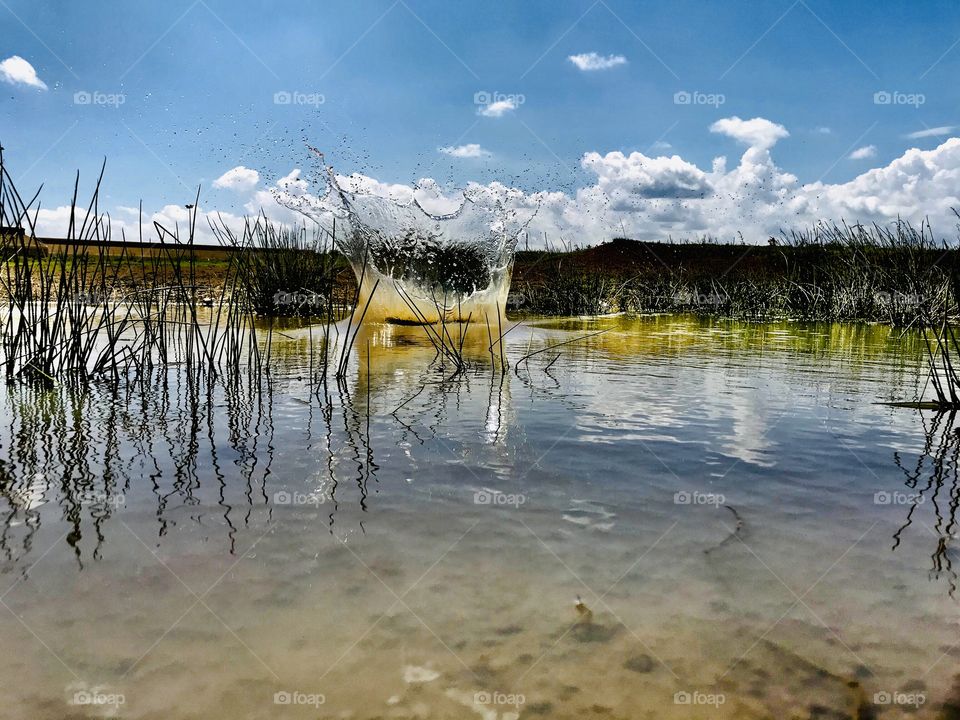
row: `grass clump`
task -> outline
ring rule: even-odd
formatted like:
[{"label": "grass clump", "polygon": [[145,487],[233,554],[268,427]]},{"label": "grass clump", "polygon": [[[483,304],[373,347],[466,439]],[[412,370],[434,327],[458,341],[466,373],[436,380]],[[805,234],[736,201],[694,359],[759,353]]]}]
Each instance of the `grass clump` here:
[{"label": "grass clump", "polygon": [[511,293],[511,304],[536,314],[566,316],[603,314],[617,310],[623,285],[612,279],[595,272],[566,272],[558,271],[553,273],[543,282],[527,284]]},{"label": "grass clump", "polygon": [[334,252],[330,235],[318,227],[311,233],[304,227],[275,226],[264,217],[258,217],[255,222],[248,222],[240,238],[224,226],[215,229],[222,244],[238,248],[237,263],[239,290],[252,311],[259,315],[272,317],[321,316],[327,311],[342,311],[343,299],[337,296],[337,275],[347,267],[341,256]]}]

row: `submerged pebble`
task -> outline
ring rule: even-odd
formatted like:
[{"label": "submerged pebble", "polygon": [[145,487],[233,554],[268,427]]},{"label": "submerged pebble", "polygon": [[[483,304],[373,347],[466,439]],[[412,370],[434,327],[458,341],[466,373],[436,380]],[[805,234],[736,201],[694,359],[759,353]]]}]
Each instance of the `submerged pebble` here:
[{"label": "submerged pebble", "polygon": [[429,668],[410,665],[406,665],[403,670],[403,681],[409,684],[416,684],[430,682],[440,677],[440,673]]}]

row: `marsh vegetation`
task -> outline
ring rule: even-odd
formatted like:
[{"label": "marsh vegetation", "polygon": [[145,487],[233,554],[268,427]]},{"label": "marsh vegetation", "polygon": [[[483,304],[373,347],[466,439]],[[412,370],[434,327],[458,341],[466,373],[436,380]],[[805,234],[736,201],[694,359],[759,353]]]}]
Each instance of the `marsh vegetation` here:
[{"label": "marsh vegetation", "polygon": [[955,242],[948,241],[926,224],[916,227],[903,220],[889,225],[819,225],[809,230],[786,232],[766,246],[728,245],[713,243],[656,243],[619,239],[597,247],[560,253],[544,251],[518,253],[513,288],[516,309],[545,314],[597,314],[611,312],[683,312],[757,320],[784,318],[833,321],[873,321],[902,326],[946,312],[952,320],[957,317],[957,301],[953,290],[960,260]]}]

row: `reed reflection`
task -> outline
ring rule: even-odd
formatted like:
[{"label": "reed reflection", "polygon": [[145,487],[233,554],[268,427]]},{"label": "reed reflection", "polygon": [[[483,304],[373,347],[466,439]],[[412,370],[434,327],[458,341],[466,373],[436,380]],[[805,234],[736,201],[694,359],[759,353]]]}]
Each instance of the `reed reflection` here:
[{"label": "reed reflection", "polygon": [[[42,522],[67,523],[65,538],[81,568],[86,559],[98,560],[109,537],[122,537],[111,518],[137,524],[139,534],[149,533],[144,515],[153,512],[157,539],[167,537],[180,523],[200,523],[216,507],[225,531],[225,551],[237,552],[236,537],[239,528],[261,527],[272,521],[277,490],[273,469],[276,457],[274,412],[277,399],[269,380],[222,383],[175,369],[158,375],[150,382],[121,388],[113,384],[77,391],[59,387],[43,391],[24,387],[9,388],[3,399],[4,422],[0,434],[0,550],[7,565],[15,565],[35,549],[34,539]],[[321,413],[330,435],[334,416],[329,409]],[[364,455],[372,459],[365,436],[359,441]],[[348,437],[357,437],[352,424],[346,428]]]},{"label": "reed reflection", "polygon": [[[370,412],[388,415],[398,423],[405,438],[412,438],[419,444],[436,435],[445,424],[457,422],[462,400],[474,393],[485,393],[487,406],[484,438],[492,444],[503,441],[504,429],[510,420],[510,378],[497,363],[499,334],[484,324],[453,323],[432,331],[423,327],[391,324],[367,325],[360,329],[357,342],[357,394],[363,394],[372,405]],[[447,348],[453,347],[463,363],[459,365],[430,338],[429,332],[440,332],[447,338]],[[376,368],[372,375],[366,368]]]},{"label": "reed reflection", "polygon": [[[920,411],[920,418],[924,428],[924,447],[914,460],[905,460],[898,451],[894,453],[894,461],[905,477],[904,485],[912,491],[904,496],[908,506],[905,521],[893,536],[893,551],[901,545],[904,532],[916,522],[931,533],[935,539],[935,547],[930,556],[931,564],[929,574],[932,579],[946,578],[949,596],[955,600],[959,577],[953,566],[953,543],[957,536],[957,511],[960,506],[960,480],[958,476],[958,461],[960,457],[960,428],[956,427],[956,412],[939,412],[926,416]],[[931,511],[924,508],[928,505],[932,510],[932,523],[928,520]]]},{"label": "reed reflection", "polygon": [[[188,525],[219,528],[214,534],[226,553],[240,553],[239,535],[296,516],[317,515],[332,533],[346,506],[359,512],[355,522],[362,531],[381,483],[377,447],[401,447],[415,465],[413,446],[442,445],[440,434],[453,423],[462,423],[466,399],[481,403],[477,441],[506,453],[506,432],[515,425],[510,396],[510,375],[482,365],[459,371],[432,345],[421,327],[365,325],[357,333],[346,376],[316,383],[318,345],[329,335],[309,328],[292,328],[274,336],[270,373],[203,373],[186,366],[156,370],[134,382],[103,382],[83,388],[9,386],[0,399],[0,555],[8,567],[18,566],[37,549],[35,538],[42,523],[67,523],[65,538],[78,565],[102,558],[105,543],[130,536],[118,532],[119,522],[161,542]],[[486,327],[447,328],[465,358],[489,357],[491,349]]]}]

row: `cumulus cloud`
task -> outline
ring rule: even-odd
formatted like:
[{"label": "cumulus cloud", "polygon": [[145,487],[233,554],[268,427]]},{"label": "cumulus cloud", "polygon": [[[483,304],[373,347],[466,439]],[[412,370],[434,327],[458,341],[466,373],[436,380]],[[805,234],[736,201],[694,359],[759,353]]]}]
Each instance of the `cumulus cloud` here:
[{"label": "cumulus cloud", "polygon": [[0,80],[15,85],[21,84],[43,90],[48,90],[47,86],[38,76],[33,66],[26,60],[20,56],[14,55],[0,62]]},{"label": "cumulus cloud", "polygon": [[597,175],[597,186],[611,201],[611,207],[622,209],[633,207],[634,201],[661,198],[679,199],[704,197],[712,191],[707,175],[694,165],[682,160],[679,156],[650,158],[639,152],[634,152],[627,156],[620,152],[612,152],[604,155],[592,151],[582,157],[582,166]]},{"label": "cumulus cloud", "polygon": [[940,137],[950,135],[955,131],[956,126],[942,126],[940,127],[930,128],[910,133],[904,136],[909,139],[920,139],[932,137]]},{"label": "cumulus cloud", "polygon": [[[407,185],[400,183],[385,183],[378,180],[358,173],[347,176],[337,175],[337,182],[343,189],[356,193],[365,193],[387,198],[402,204],[408,204],[413,199],[414,189]],[[303,181],[299,181],[298,188],[306,188],[307,184]]]},{"label": "cumulus cloud", "polygon": [[[845,183],[805,183],[777,165],[771,150],[777,139],[787,136],[784,127],[760,118],[747,121],[731,118],[719,123],[720,131],[748,145],[739,159],[718,156],[704,169],[678,155],[652,157],[640,152],[586,152],[580,162],[589,181],[570,191],[526,191],[496,182],[487,184],[469,183],[466,192],[499,202],[509,210],[532,219],[528,230],[532,247],[545,232],[553,242],[562,238],[574,244],[596,244],[621,234],[645,240],[710,236],[726,242],[741,238],[746,242],[761,243],[785,230],[808,227],[820,221],[885,224],[901,218],[917,223],[928,218],[937,234],[952,238],[956,221],[950,208],[960,208],[960,138],[950,138],[932,150],[909,149],[887,165],[867,170]],[[291,224],[305,221],[304,209],[316,209],[323,189],[297,168],[269,185],[260,184],[248,198],[243,210],[252,215],[263,209],[272,221]],[[386,182],[361,174],[337,176],[341,187],[387,198],[406,205],[415,199],[435,212],[447,212],[455,208],[460,199],[447,195],[435,181],[423,178],[414,186]],[[40,212],[40,220],[49,235],[62,235],[66,228],[68,208],[55,208]],[[181,206],[168,206],[143,215],[170,227],[179,222],[182,233],[188,213]],[[133,212],[118,218],[128,224],[128,237],[135,237],[137,218]],[[215,217],[215,208],[206,209],[197,223],[198,231],[205,232],[206,218]],[[225,222],[242,224],[242,218],[226,215]]]},{"label": "cumulus cloud", "polygon": [[241,165],[233,168],[222,175],[213,182],[213,187],[222,188],[238,191],[248,191],[257,185],[260,179],[259,173],[256,170],[247,168]]},{"label": "cumulus cloud", "polygon": [[759,117],[747,120],[734,116],[716,121],[710,128],[711,132],[719,133],[728,136],[753,148],[762,149],[772,148],[778,141],[789,136],[789,133],[784,126]]},{"label": "cumulus cloud", "polygon": [[[65,237],[69,226],[71,215],[71,207],[66,205],[49,208],[41,207],[36,214],[34,232],[39,237],[51,237],[56,238]],[[87,215],[85,209],[77,206],[74,216],[78,224],[82,225]]]},{"label": "cumulus cloud", "polygon": [[[801,183],[796,176],[779,167],[766,145],[785,134],[778,124],[753,123],[752,130],[740,134],[748,146],[737,162],[716,156],[709,168],[701,168],[677,155],[652,157],[640,152],[586,152],[580,164],[591,180],[576,190],[527,192],[498,183],[468,184],[467,192],[500,201],[507,209],[533,217],[529,229],[532,247],[544,233],[553,240],[563,238],[575,244],[597,244],[622,233],[645,241],[710,236],[722,240],[761,243],[785,230],[808,227],[821,221],[890,223],[900,217],[916,223],[928,218],[936,231],[951,237],[956,223],[950,207],[960,208],[960,138],[951,138],[933,150],[910,149],[887,165],[867,171],[845,183]],[[388,184],[363,175],[340,176],[340,185],[408,204],[414,197],[426,204],[431,198],[452,208],[453,204],[432,180],[419,180],[417,188],[401,184]],[[260,190],[246,207],[252,213],[263,207],[269,216],[296,221],[296,214],[285,215],[290,199],[306,198],[313,203],[316,193],[296,170],[268,189]],[[284,202],[276,206],[277,188],[283,188]],[[767,128],[765,135],[756,128]]]},{"label": "cumulus cloud", "polygon": [[[157,223],[171,233],[178,233],[182,241],[186,239],[190,222],[190,212],[184,206],[170,204],[152,212],[144,210],[142,214],[139,208],[119,206],[111,213],[100,213],[99,220],[101,232],[105,235],[109,229],[109,238],[115,240],[138,240],[141,235],[147,241],[159,239],[153,223]],[[78,227],[86,222],[89,229],[94,221],[83,207],[71,208],[68,204],[50,208],[42,208],[37,212],[35,230],[37,237],[63,238],[67,236],[72,212]],[[216,234],[210,229],[210,223],[220,226],[225,225],[240,237],[245,221],[244,217],[212,208],[198,211],[195,227],[195,242],[203,244],[217,244]]]},{"label": "cumulus cloud", "polygon": [[519,105],[514,98],[508,98],[497,100],[482,107],[478,111],[481,116],[498,118],[516,109]]},{"label": "cumulus cloud", "polygon": [[567,59],[576,66],[580,71],[595,71],[613,68],[627,63],[627,59],[622,55],[614,55],[602,56],[595,52],[570,55]]},{"label": "cumulus cloud", "polygon": [[492,154],[477,143],[469,143],[463,145],[442,147],[438,148],[438,152],[457,158],[476,158],[487,157]]},{"label": "cumulus cloud", "polygon": [[[709,235],[722,240],[742,239],[759,244],[782,230],[812,226],[818,222],[889,223],[900,217],[916,223],[928,218],[937,232],[952,238],[956,221],[951,208],[960,208],[960,138],[951,138],[933,150],[910,149],[887,165],[864,172],[846,183],[800,183],[796,176],[778,167],[769,150],[750,145],[735,165],[722,156],[715,159],[710,170],[702,170],[681,158],[649,158],[640,153],[586,153],[582,159],[583,168],[596,178],[594,182],[571,193],[533,193],[525,197],[526,203],[538,202],[541,207],[531,227],[531,237],[543,232],[588,244],[601,242],[623,232],[633,237],[651,240]],[[764,143],[754,138],[745,141]]]},{"label": "cumulus cloud", "polygon": [[855,150],[849,155],[849,159],[854,160],[861,160],[875,157],[877,153],[877,149],[875,145],[866,145]]},{"label": "cumulus cloud", "polygon": [[909,150],[886,166],[870,170],[846,183],[831,185],[817,183],[805,186],[804,193],[812,201],[819,198],[816,208],[818,215],[825,218],[846,219],[865,222],[890,222],[899,216],[916,223],[928,217],[934,228],[946,234],[953,228],[955,219],[950,208],[960,206],[960,139],[952,137],[935,149],[923,151],[915,148]]}]

